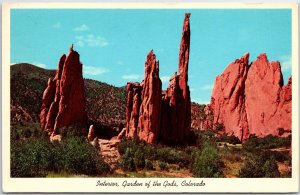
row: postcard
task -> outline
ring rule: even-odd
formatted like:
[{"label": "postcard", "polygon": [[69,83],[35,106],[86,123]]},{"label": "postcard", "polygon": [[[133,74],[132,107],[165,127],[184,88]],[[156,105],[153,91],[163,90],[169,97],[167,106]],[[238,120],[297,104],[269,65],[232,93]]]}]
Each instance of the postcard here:
[{"label": "postcard", "polygon": [[298,5],[294,3],[254,4],[238,3],[58,3],[9,3],[3,5],[2,118],[3,192],[94,192],[98,193],[115,192],[170,192],[174,193],[241,192],[259,192],[286,193],[299,191],[299,50]]}]

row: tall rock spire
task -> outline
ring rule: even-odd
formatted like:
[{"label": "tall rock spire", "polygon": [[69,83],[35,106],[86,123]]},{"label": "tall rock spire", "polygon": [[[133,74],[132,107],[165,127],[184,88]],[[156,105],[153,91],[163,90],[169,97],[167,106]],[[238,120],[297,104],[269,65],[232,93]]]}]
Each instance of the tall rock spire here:
[{"label": "tall rock spire", "polygon": [[143,82],[142,101],[140,109],[139,126],[138,125],[140,139],[141,139],[149,143],[151,143],[158,139],[157,138],[160,128],[161,103],[161,81],[159,77],[159,62],[155,60],[157,59],[152,49],[148,55],[145,64],[145,78]]},{"label": "tall rock spire", "polygon": [[[134,137],[136,136],[141,140],[151,143],[158,141],[170,144],[184,143],[188,141],[191,125],[191,108],[190,93],[188,85],[188,69],[190,45],[190,30],[189,19],[190,15],[188,12],[185,16],[182,37],[180,47],[178,70],[170,80],[170,83],[167,91],[162,92],[161,87],[161,81],[159,77],[159,64],[152,50],[149,53],[145,65],[145,78],[141,84],[128,83],[127,88],[128,92],[126,120],[126,137]],[[138,125],[136,122],[137,117],[139,117]],[[136,113],[139,106],[139,114]]]},{"label": "tall rock spire", "polygon": [[190,13],[186,13],[185,16],[183,27],[182,37],[181,39],[179,56],[178,73],[180,75],[180,79],[179,84],[180,84],[180,88],[184,89],[187,85],[188,77],[188,65],[189,61],[190,43],[190,22],[189,24]]},{"label": "tall rock spire", "polygon": [[72,43],[68,56],[64,55],[60,58],[59,64],[54,79],[50,78],[48,82],[48,85],[44,92],[43,96],[41,112],[40,117],[41,123],[41,127],[50,133],[56,134],[58,129],[69,125],[75,123],[84,123],[87,117],[86,115],[85,106],[84,83],[82,73],[82,65],[79,59],[79,54],[73,50],[73,45]]},{"label": "tall rock spire", "polygon": [[179,60],[178,70],[179,76],[179,92],[178,96],[179,102],[177,106],[178,114],[178,128],[179,132],[178,132],[180,137],[183,137],[183,139],[187,139],[188,136],[190,131],[191,125],[191,107],[190,92],[188,84],[188,66],[189,62],[190,42],[190,13],[186,13],[185,16],[183,27],[182,37],[180,45]]}]

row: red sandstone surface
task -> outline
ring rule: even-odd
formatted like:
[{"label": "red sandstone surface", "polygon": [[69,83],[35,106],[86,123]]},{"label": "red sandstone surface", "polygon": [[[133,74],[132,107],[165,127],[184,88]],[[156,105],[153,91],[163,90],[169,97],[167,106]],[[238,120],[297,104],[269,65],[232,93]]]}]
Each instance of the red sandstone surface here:
[{"label": "red sandstone surface", "polygon": [[180,46],[178,70],[179,74],[175,73],[171,79],[168,89],[163,93],[161,89],[161,81],[159,77],[159,64],[152,50],[150,52],[145,63],[145,77],[141,84],[137,83],[128,83],[127,88],[126,127],[126,137],[136,137],[149,143],[160,141],[173,144],[187,142],[191,126],[191,108],[190,93],[188,83],[188,68],[190,44],[190,27],[189,20],[190,14],[186,13],[184,21],[183,30]]},{"label": "red sandstone surface", "polygon": [[291,77],[286,86],[283,86],[283,79],[279,61],[269,63],[266,54],[263,53],[249,66],[249,53],[229,65],[221,75],[217,77],[215,81],[210,105],[213,111],[214,118],[213,121],[214,124],[223,124],[225,133],[236,136],[241,140],[245,140],[252,134],[262,137],[270,134],[280,136],[285,136],[291,133],[291,113],[292,91],[291,87],[292,83]]},{"label": "red sandstone surface", "polygon": [[74,123],[83,123],[86,121],[85,102],[84,87],[84,83],[82,75],[82,64],[80,63],[79,54],[73,50],[73,46],[71,46],[68,56],[64,55],[60,58],[58,69],[54,78],[49,78],[48,85],[43,94],[42,105],[40,116],[41,127],[48,132],[55,134],[59,128],[67,126]]}]

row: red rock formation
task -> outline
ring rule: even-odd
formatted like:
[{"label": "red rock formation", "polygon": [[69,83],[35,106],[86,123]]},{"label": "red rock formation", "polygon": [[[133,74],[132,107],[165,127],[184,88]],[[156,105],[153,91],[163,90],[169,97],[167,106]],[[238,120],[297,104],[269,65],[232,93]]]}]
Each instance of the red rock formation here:
[{"label": "red rock formation", "polygon": [[281,128],[285,131],[282,133],[279,130],[278,134],[281,135],[281,133],[283,136],[285,132],[286,133],[290,134],[291,133],[292,125],[292,77],[290,77],[287,84],[284,86],[283,87],[280,94],[280,101],[278,105],[278,110],[277,115],[279,123],[279,128]]},{"label": "red rock formation", "polygon": [[141,87],[139,83],[129,83],[131,82],[127,83],[127,96],[126,115],[126,137],[130,137],[133,138],[137,136],[137,131],[139,119],[139,113],[141,101],[141,97],[142,85]]},{"label": "red rock formation", "polygon": [[142,101],[140,106],[139,117],[138,130],[139,128],[138,136],[140,139],[145,141],[149,143],[152,143],[157,140],[157,138],[160,128],[161,103],[161,81],[159,77],[159,63],[156,59],[152,49],[147,57],[147,61],[145,63],[145,78],[143,82],[143,86],[142,90],[141,99]]},{"label": "red rock formation", "polygon": [[241,140],[247,139],[252,134],[261,137],[265,136],[269,134],[276,135],[288,135],[291,131],[291,82],[292,84],[291,78],[286,86],[283,87],[283,80],[279,61],[269,63],[266,54],[262,54],[250,65],[248,65],[249,54],[247,54],[240,59],[230,64],[221,75],[216,77],[210,105],[212,108],[214,115],[214,125],[223,124],[225,133],[235,135]]},{"label": "red rock formation", "polygon": [[178,142],[180,138],[179,137],[178,114],[179,116],[178,110],[178,106],[179,102],[178,98],[179,90],[179,77],[175,71],[175,73],[170,79],[169,87],[167,89],[163,94],[162,97],[162,117],[161,122],[162,120],[160,136],[162,141],[166,143],[174,143]]},{"label": "red rock formation", "polygon": [[245,81],[247,77],[248,67],[249,54],[247,53],[242,57],[229,65],[221,75],[217,77],[215,81],[211,99],[211,106],[214,113],[214,118],[213,120],[214,124],[222,124],[225,128],[227,134],[233,134],[242,140],[244,135],[243,132],[248,132],[248,128],[246,116],[244,97]]},{"label": "red rock formation", "polygon": [[202,106],[195,103],[192,103],[191,108],[192,114],[192,120],[191,125],[192,129],[199,130],[212,130],[213,128],[213,113],[211,108],[210,105],[206,105],[203,109]]},{"label": "red rock formation", "polygon": [[[160,141],[173,144],[186,142],[190,133],[191,121],[191,108],[190,93],[188,83],[188,68],[190,44],[190,30],[189,19],[190,15],[188,12],[185,16],[181,43],[180,48],[178,70],[179,74],[175,73],[171,79],[167,91],[162,93],[161,88],[161,81],[159,77],[159,65],[152,50],[148,55],[145,65],[145,80],[140,84],[127,83],[127,89],[128,93],[127,98],[126,129],[126,137],[136,137],[149,143]],[[135,119],[139,118],[138,124]]]},{"label": "red rock formation", "polygon": [[90,142],[94,140],[96,136],[95,135],[95,129],[94,125],[90,125],[88,133],[88,138],[87,136],[88,140],[89,142],[90,140]]},{"label": "red rock formation", "polygon": [[55,134],[58,129],[62,127],[67,126],[73,123],[84,123],[86,120],[85,104],[84,87],[84,83],[82,75],[82,65],[79,60],[79,54],[75,51],[74,51],[72,45],[68,56],[64,55],[60,58],[59,64],[54,79],[50,78],[48,82],[48,85],[43,94],[42,106],[40,115],[41,127],[47,131]]},{"label": "red rock formation", "polygon": [[188,84],[188,65],[189,61],[190,41],[190,25],[189,23],[190,13],[186,13],[185,17],[182,36],[180,48],[179,61],[179,66],[178,70],[179,74],[179,87],[181,94],[179,96],[178,121],[179,136],[184,138],[180,141],[182,141],[186,140],[189,135],[191,126],[191,107],[190,92]]},{"label": "red rock formation", "polygon": [[[285,130],[291,130],[291,80],[282,90],[283,83],[283,79],[279,62],[271,62],[270,64],[265,54],[261,54],[252,64],[249,70],[247,78],[245,85],[245,94],[246,92],[245,104],[247,112],[247,117],[249,128],[249,134],[254,134],[260,137],[270,134],[274,135],[278,135],[278,129],[282,128]],[[286,109],[282,108],[285,107]]]}]

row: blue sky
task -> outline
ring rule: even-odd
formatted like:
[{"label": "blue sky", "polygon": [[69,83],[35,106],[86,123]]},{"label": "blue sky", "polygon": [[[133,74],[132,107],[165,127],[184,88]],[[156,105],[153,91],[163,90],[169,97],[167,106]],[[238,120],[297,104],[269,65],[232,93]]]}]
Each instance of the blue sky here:
[{"label": "blue sky", "polygon": [[60,57],[63,53],[67,53],[70,45],[74,42],[74,50],[79,52],[81,61],[84,66],[84,77],[102,81],[117,86],[124,86],[129,81],[141,81],[144,76],[144,62],[149,51],[153,49],[160,64],[160,76],[165,90],[168,85],[169,77],[173,75],[178,66],[178,57],[184,16],[184,12],[190,12],[191,38],[189,72],[189,82],[192,100],[199,103],[209,103],[213,84],[215,77],[223,72],[227,65],[244,54],[250,51],[250,60],[254,61],[259,54],[265,52],[271,62],[277,60],[281,62],[285,83],[291,74],[291,10],[287,9],[251,9],[247,10],[237,9],[213,9],[147,10],[109,9],[90,9],[86,10],[74,9],[12,9],[11,14],[11,64],[24,62],[31,63],[49,69],[56,69]]}]

